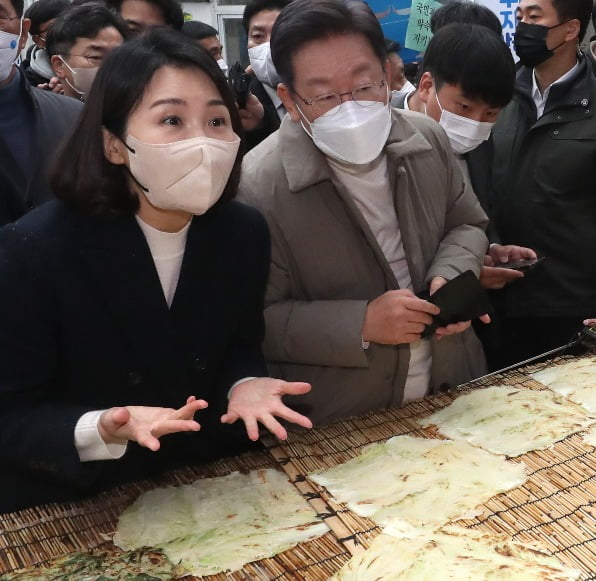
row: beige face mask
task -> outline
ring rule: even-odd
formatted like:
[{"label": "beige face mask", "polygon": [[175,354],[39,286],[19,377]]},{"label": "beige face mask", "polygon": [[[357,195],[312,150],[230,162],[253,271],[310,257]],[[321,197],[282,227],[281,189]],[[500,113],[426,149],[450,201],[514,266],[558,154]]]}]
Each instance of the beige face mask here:
[{"label": "beige face mask", "polygon": [[236,139],[230,142],[206,137],[199,137],[167,144],[150,144],[142,142],[129,134],[125,143],[129,151],[130,173],[140,187],[151,204],[159,208],[169,210],[182,210],[195,215],[202,215],[218,201],[224,190],[235,162],[241,139],[236,135]]},{"label": "beige face mask", "polygon": [[80,100],[85,101],[98,71],[99,67],[86,68],[78,67],[72,67],[66,62],[62,56],[58,55],[63,64],[70,70],[73,78],[73,84],[70,83],[67,77],[64,77],[64,81],[68,84],[71,89],[78,94]]}]

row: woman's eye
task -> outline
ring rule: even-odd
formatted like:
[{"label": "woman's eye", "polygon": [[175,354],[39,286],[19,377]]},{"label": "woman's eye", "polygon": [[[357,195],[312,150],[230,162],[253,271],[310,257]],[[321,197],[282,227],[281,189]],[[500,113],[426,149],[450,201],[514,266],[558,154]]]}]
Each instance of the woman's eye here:
[{"label": "woman's eye", "polygon": [[223,117],[218,117],[213,119],[209,122],[210,126],[215,127],[221,127],[226,126],[227,123],[225,118]]},{"label": "woman's eye", "polygon": [[169,117],[165,117],[162,121],[165,125],[173,126],[177,126],[181,124],[181,121],[179,117],[175,116],[167,116]]}]

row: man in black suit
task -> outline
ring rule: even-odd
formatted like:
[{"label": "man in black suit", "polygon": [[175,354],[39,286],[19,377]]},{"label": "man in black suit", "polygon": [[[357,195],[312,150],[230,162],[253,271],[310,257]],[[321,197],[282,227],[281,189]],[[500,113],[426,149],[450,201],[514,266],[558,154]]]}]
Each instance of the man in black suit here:
[{"label": "man in black suit", "polygon": [[286,112],[276,90],[279,80],[274,66],[272,62],[269,44],[272,28],[280,12],[292,0],[249,0],[245,8],[243,16],[243,25],[248,37],[247,44],[252,71],[254,77],[250,85],[250,90],[263,106],[264,115],[260,125],[253,130],[246,132],[247,148],[249,149],[255,146],[279,128],[280,122]]},{"label": "man in black suit", "polygon": [[73,127],[82,107],[80,102],[46,91],[31,87],[24,74],[14,63],[20,50],[25,46],[30,25],[29,19],[23,18],[23,0],[0,0],[0,28],[4,34],[0,60],[0,225],[14,221],[34,207],[52,198],[52,194],[47,179],[46,173],[49,162],[63,138]]}]

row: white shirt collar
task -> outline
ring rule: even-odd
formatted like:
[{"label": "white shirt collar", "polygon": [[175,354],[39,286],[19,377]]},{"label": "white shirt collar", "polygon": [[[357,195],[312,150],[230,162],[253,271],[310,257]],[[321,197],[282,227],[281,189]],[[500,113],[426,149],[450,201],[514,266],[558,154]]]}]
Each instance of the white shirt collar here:
[{"label": "white shirt collar", "polygon": [[192,220],[190,220],[182,229],[177,232],[165,232],[157,229],[144,221],[136,213],[135,217],[146,239],[152,255],[154,259],[156,259],[178,255],[184,252],[188,230],[189,230]]},{"label": "white shirt collar", "polygon": [[531,95],[537,110],[537,118],[539,118],[543,115],[546,103],[551,89],[554,85],[559,84],[568,80],[574,76],[579,67],[579,61],[577,61],[574,67],[573,67],[566,73],[547,87],[545,89],[543,93],[541,94],[538,86],[534,69],[532,73],[532,91]]},{"label": "white shirt collar", "polygon": [[404,99],[403,108],[405,110],[411,110],[408,102],[411,95],[414,91],[411,92],[407,94],[406,95]]},{"label": "white shirt collar", "polygon": [[406,80],[405,84],[404,84],[399,92],[408,94],[416,90],[416,87],[408,80]]}]

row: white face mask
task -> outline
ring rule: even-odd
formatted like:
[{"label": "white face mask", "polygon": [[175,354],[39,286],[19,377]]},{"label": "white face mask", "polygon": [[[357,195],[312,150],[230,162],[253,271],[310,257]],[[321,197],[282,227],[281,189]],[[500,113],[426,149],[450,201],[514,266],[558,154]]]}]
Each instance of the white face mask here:
[{"label": "white face mask", "polygon": [[92,85],[98,71],[98,67],[86,68],[76,67],[72,67],[59,55],[60,59],[67,68],[71,71],[74,85],[70,83],[66,77],[64,79],[70,88],[78,94],[80,99],[84,101]]},{"label": "white face mask", "polygon": [[443,109],[435,91],[435,96],[442,113],[439,122],[445,131],[455,153],[462,155],[477,148],[481,143],[489,139],[494,123],[477,121],[455,114]]},{"label": "white face mask", "polygon": [[151,204],[164,210],[181,210],[196,215],[203,214],[218,201],[224,190],[235,162],[240,143],[240,137],[231,142],[205,137],[199,137],[167,144],[147,144],[129,135],[125,141],[129,151],[130,172]]},{"label": "white face mask", "polygon": [[227,78],[228,69],[228,66],[224,59],[223,58],[216,61],[220,69]]},{"label": "white face mask", "polygon": [[391,129],[391,115],[390,108],[382,102],[371,102],[370,106],[363,106],[353,101],[346,101],[333,109],[309,123],[301,110],[297,107],[304,119],[309,125],[310,133],[301,121],[302,126],[306,132],[310,134],[316,147],[325,154],[344,163],[357,164],[366,164],[376,159],[382,151],[385,145]]},{"label": "white face mask", "polygon": [[20,30],[19,34],[14,34],[3,31],[0,31],[0,82],[1,82],[7,79],[11,73],[13,65],[17,58],[19,52],[20,38],[22,31],[22,18],[20,24]]},{"label": "white face mask", "polygon": [[248,52],[251,66],[257,79],[263,83],[275,89],[281,81],[271,58],[270,43],[267,42],[248,49]]}]

